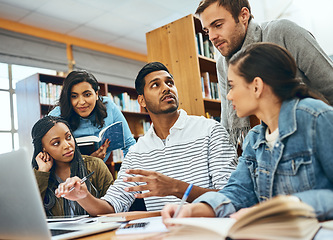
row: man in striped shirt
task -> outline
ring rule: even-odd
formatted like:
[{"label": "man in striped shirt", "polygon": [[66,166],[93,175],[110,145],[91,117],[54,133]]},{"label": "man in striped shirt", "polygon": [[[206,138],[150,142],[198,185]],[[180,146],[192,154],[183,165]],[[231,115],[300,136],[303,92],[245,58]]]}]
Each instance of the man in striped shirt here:
[{"label": "man in striped shirt", "polygon": [[178,93],[172,76],[164,65],[158,62],[153,62],[144,66],[137,76],[135,84],[139,95],[138,100],[141,106],[147,109],[153,124],[149,130],[129,151],[118,174],[118,178],[108,191],[103,199],[112,204],[116,212],[127,211],[136,197],[144,199],[147,210],[161,210],[166,203],[179,202],[189,184],[193,182],[194,186],[188,198],[189,203],[205,192],[221,189],[227,182],[231,173],[235,168],[236,152],[229,142],[227,133],[217,121],[197,116],[188,116],[184,110],[178,110]]},{"label": "man in striped shirt", "polygon": [[[148,132],[142,137],[129,150],[123,162],[116,181],[109,188],[105,196],[100,199],[92,198],[89,193],[75,196],[76,189],[65,196],[75,200],[92,215],[114,212],[123,212],[128,210],[136,198],[143,198],[148,211],[161,210],[166,203],[179,203],[188,185],[192,183],[194,185],[187,200],[189,203],[207,191],[217,191],[223,188],[236,167],[237,157],[235,149],[230,143],[228,134],[219,122],[199,116],[190,116],[183,110],[178,110],[179,103],[177,90],[172,76],[164,65],[158,62],[147,63],[140,71],[135,83],[138,94],[138,103],[147,110],[153,123]],[[73,186],[72,182],[67,188]]]}]

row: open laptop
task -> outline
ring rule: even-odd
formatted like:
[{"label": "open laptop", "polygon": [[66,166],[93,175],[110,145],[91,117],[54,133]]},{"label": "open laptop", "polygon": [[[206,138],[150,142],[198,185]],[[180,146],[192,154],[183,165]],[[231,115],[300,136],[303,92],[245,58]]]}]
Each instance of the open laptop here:
[{"label": "open laptop", "polygon": [[[46,217],[36,179],[31,166],[31,161],[28,156],[26,150],[22,149],[3,154],[0,154],[0,239],[40,240],[53,239],[51,240],[70,239],[118,228],[120,224],[111,222],[105,223],[99,222],[79,224],[62,223],[56,224],[47,224]],[[52,236],[51,232],[53,232],[57,235]],[[56,229],[49,229],[53,226]]]}]

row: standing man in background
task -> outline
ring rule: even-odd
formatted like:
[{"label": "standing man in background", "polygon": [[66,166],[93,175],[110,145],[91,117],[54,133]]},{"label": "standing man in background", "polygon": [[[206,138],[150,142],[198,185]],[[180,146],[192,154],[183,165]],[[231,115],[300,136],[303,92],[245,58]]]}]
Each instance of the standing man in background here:
[{"label": "standing man in background", "polygon": [[221,95],[221,123],[226,128],[230,135],[231,142],[236,146],[241,145],[245,136],[250,129],[250,122],[249,117],[243,118],[238,118],[233,107],[226,97],[230,89],[227,82],[227,72],[229,59],[238,51],[253,43],[260,42],[272,42],[284,47],[289,51],[296,60],[297,66],[297,77],[302,78],[300,79],[313,90],[320,92],[333,106],[333,62],[321,48],[311,33],[292,22],[288,20],[277,20],[260,24],[255,23],[248,0],[204,0],[200,2],[195,14],[200,18],[203,29],[209,36],[209,39],[221,54],[218,58],[217,63],[217,71],[218,79]]}]

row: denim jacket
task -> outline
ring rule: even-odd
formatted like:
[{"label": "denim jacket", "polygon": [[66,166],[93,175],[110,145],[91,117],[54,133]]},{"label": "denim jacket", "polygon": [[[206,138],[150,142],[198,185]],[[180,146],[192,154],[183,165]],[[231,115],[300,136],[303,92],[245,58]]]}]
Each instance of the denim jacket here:
[{"label": "denim jacket", "polygon": [[279,116],[279,136],[273,148],[268,147],[265,137],[267,125],[263,123],[253,128],[246,137],[243,146],[243,152],[236,170],[231,176],[227,185],[218,192],[207,192],[193,202],[204,202],[208,204],[215,210],[216,216],[225,217],[242,208],[248,207],[277,195],[294,195],[313,207],[319,220],[333,219],[333,108],[318,100],[307,98],[302,100],[294,99],[283,102]]},{"label": "denim jacket", "polygon": [[[123,122],[123,126],[125,142],[125,146],[122,150],[124,151],[124,156],[127,154],[129,147],[136,143],[130,130],[127,122],[125,118],[121,112],[116,105],[109,97],[103,96],[102,99],[105,104],[107,112],[107,117],[103,120],[105,121],[104,125],[101,129],[94,125],[95,120],[95,116],[93,113],[90,117],[84,118],[80,117],[80,125],[73,133],[76,138],[84,136],[95,135],[93,136],[98,136],[99,132],[106,127],[118,121]],[[60,106],[56,106],[48,115],[55,116],[61,116]],[[104,161],[106,161],[110,155],[111,151],[107,151]],[[98,146],[100,147],[102,143]]]}]

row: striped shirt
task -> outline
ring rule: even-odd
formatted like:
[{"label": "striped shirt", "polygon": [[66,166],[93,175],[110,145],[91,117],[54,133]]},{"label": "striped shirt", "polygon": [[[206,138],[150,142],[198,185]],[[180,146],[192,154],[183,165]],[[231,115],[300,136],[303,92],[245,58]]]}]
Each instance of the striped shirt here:
[{"label": "striped shirt", "polygon": [[[159,172],[172,178],[196,185],[203,188],[216,189],[222,189],[227,182],[232,172],[236,167],[237,156],[234,148],[229,142],[229,137],[227,132],[218,121],[197,116],[188,116],[184,110],[180,110],[180,116],[170,130],[170,133],[165,140],[165,144],[156,134],[152,125],[148,132],[144,136],[140,138],[136,144],[131,147],[123,162],[116,181],[109,188],[106,194],[102,199],[108,201],[114,208],[116,212],[128,211],[135,198],[134,196],[135,192],[129,193],[122,190],[126,187],[129,187],[141,184],[136,182],[123,182],[122,179],[128,176],[125,172],[126,169],[141,169]],[[152,211],[161,210],[166,203],[179,203],[180,199],[174,196],[167,196],[165,197],[149,197],[144,199],[147,210]]]}]

